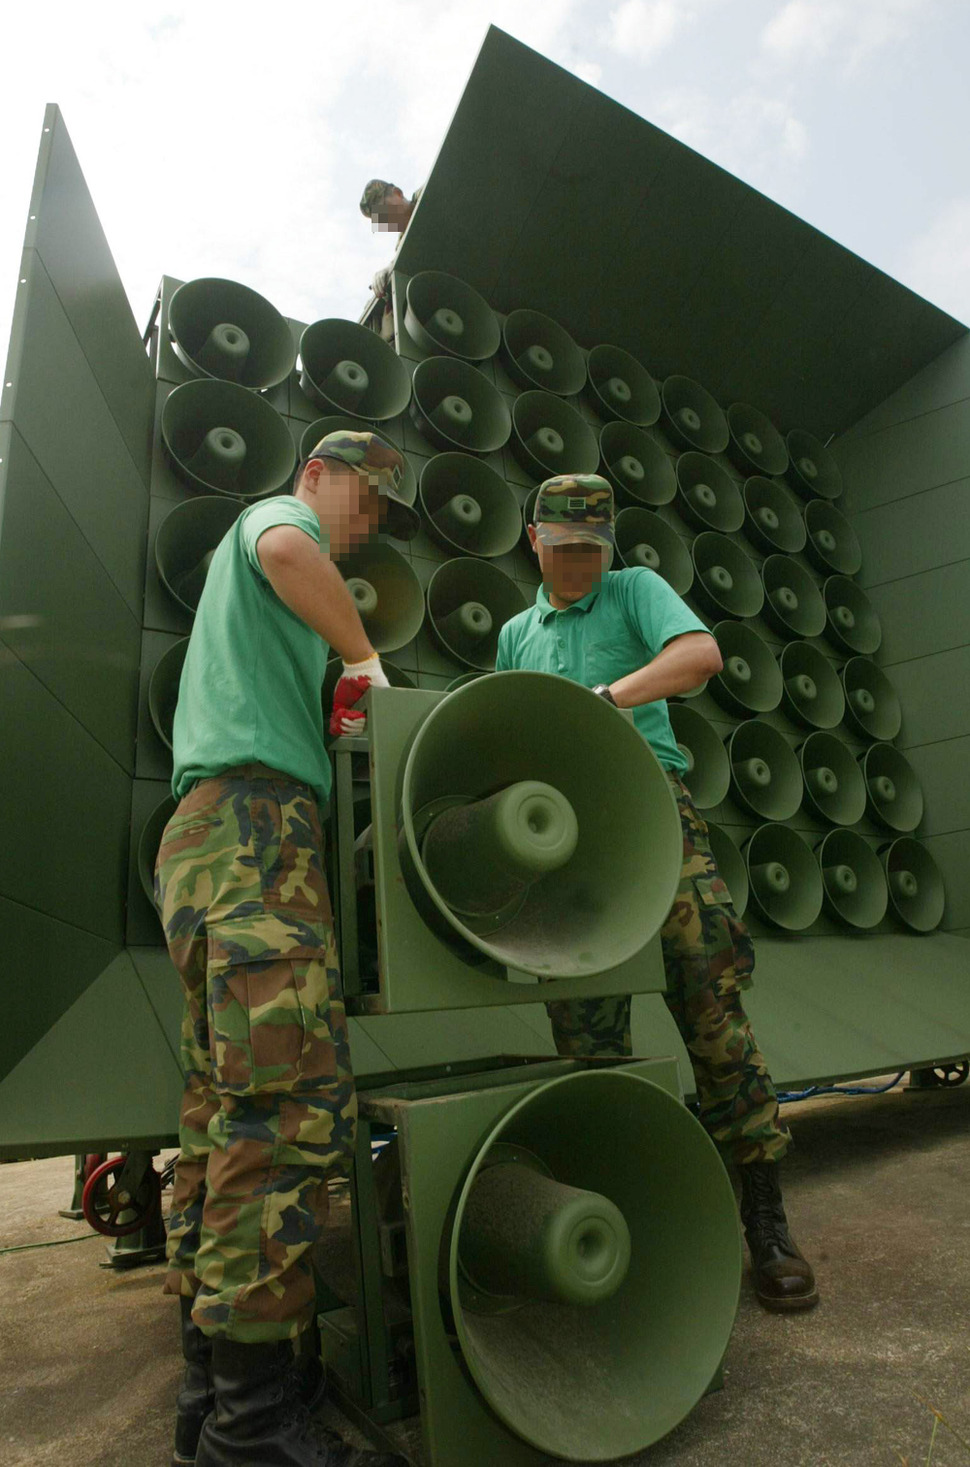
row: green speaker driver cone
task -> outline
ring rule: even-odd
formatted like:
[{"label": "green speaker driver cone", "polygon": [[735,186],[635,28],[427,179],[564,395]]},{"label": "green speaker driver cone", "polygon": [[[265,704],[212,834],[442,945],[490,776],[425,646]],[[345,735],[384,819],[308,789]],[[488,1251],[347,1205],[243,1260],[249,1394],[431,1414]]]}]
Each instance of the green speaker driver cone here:
[{"label": "green speaker driver cone", "polygon": [[686,452],[679,457],[675,468],[678,488],[677,507],[682,516],[700,530],[712,530],[728,534],[740,529],[744,521],[744,505],[737,485],[731,477],[714,459],[698,452]]},{"label": "green speaker driver cone", "polygon": [[160,426],[163,448],[175,474],[193,491],[209,494],[217,492],[244,499],[258,499],[288,487],[296,465],[296,450],[286,422],[266,400],[238,385],[213,379],[198,379],[174,388],[162,406]]},{"label": "green speaker driver cone", "polygon": [[738,917],[742,917],[747,907],[749,890],[747,871],[743,856],[734,841],[720,825],[707,820],[711,848],[719,874],[727,885],[731,902]]},{"label": "green speaker driver cone", "polygon": [[176,602],[191,614],[195,613],[204,587],[212,557],[222,539],[244,508],[239,502],[222,496],[191,498],[174,506],[159,526],[154,545],[155,564],[161,583]]},{"label": "green speaker driver cone", "polygon": [[460,554],[490,558],[505,554],[513,549],[519,537],[521,527],[520,510],[514,493],[502,477],[486,464],[466,454],[455,452],[440,454],[427,461],[422,471],[419,489],[422,510],[433,535],[447,548]]},{"label": "green speaker driver cone", "polygon": [[884,870],[877,854],[861,835],[851,830],[837,830],[829,833],[816,847],[816,856],[822,872],[824,903],[835,918],[858,931],[869,930],[878,925],[885,915],[889,898]]},{"label": "green speaker driver cone", "polygon": [[502,328],[503,356],[507,370],[517,384],[524,389],[537,388],[552,393],[571,396],[582,391],[587,379],[586,362],[583,353],[563,327],[542,313],[526,309],[516,309],[507,316]]},{"label": "green speaker driver cone", "polygon": [[752,628],[736,621],[726,620],[717,623],[713,629],[721,654],[723,666],[711,682],[711,692],[720,705],[735,717],[746,718],[753,713],[769,712],[778,706],[782,696],[782,676],[772,651]]},{"label": "green speaker driver cone", "polygon": [[721,453],[728,445],[730,434],[727,418],[713,397],[698,383],[686,377],[674,375],[665,380],[661,393],[664,416],[664,427],[680,448],[711,454]]},{"label": "green speaker driver cone", "polygon": [[865,782],[851,749],[831,732],[819,731],[810,735],[801,746],[799,755],[804,781],[806,806],[820,818],[840,826],[852,826],[862,819],[866,805]]},{"label": "green speaker driver cone", "polygon": [[903,835],[879,849],[887,879],[889,899],[894,916],[912,931],[924,933],[936,929],[942,920],[945,907],[945,890],[941,871],[925,845],[913,838]]},{"label": "green speaker driver cone", "polygon": [[159,659],[150,678],[148,695],[150,716],[160,738],[170,751],[173,746],[173,729],[181,675],[190,639],[186,637],[172,645]]},{"label": "green speaker driver cone", "polygon": [[233,382],[252,392],[264,391],[284,381],[293,369],[297,352],[286,320],[265,298],[244,285],[218,278],[202,278],[182,284],[173,294],[169,308],[168,328],[175,353],[194,376],[207,376]]},{"label": "green speaker driver cone", "polygon": [[672,702],[667,707],[675,740],[688,759],[688,769],[682,777],[690,792],[694,803],[700,809],[710,809],[720,804],[727,794],[730,786],[730,769],[727,754],[718,734],[699,712],[685,705]]},{"label": "green speaker driver cone", "polygon": [[891,742],[900,732],[902,717],[901,705],[891,682],[883,670],[867,659],[859,656],[850,658],[844,665],[841,674],[845,695],[845,717],[849,727],[866,739],[881,742]]},{"label": "green speaker driver cone", "polygon": [[761,720],[753,719],[737,727],[726,741],[731,770],[733,795],[740,805],[759,818],[774,821],[789,819],[798,809],[802,799],[803,781],[797,756],[782,734]]},{"label": "green speaker driver cone", "polygon": [[511,431],[511,417],[504,397],[477,368],[466,362],[443,356],[436,356],[419,363],[414,373],[410,415],[415,426],[437,449],[444,451],[460,449],[468,453],[484,454],[496,451],[506,443]]},{"label": "green speaker driver cone", "polygon": [[[608,971],[639,951],[665,920],[676,890],[683,855],[679,818],[665,773],[631,723],[582,688],[559,676],[511,671],[473,682],[450,694],[434,708],[416,734],[403,771],[400,820],[402,868],[409,892],[425,920],[452,945],[462,944],[506,966],[537,975],[572,976]],[[578,834],[574,851],[564,864],[535,871],[507,909],[476,914],[460,913],[448,904],[458,877],[431,844],[425,860],[425,835],[446,811],[509,792],[517,837],[541,866],[543,840],[555,840],[574,812]],[[492,865],[522,884],[521,843],[503,865],[499,857],[509,812],[497,815],[493,806],[470,817]],[[614,775],[609,782],[592,782],[575,760],[575,748],[594,746]],[[556,792],[539,800],[534,811],[518,786],[536,781]],[[550,741],[549,731],[569,727],[570,740]],[[496,875],[487,904],[493,907],[500,883]],[[539,828],[525,836],[523,829],[534,815]],[[651,842],[642,841],[644,828],[651,829]]]},{"label": "green speaker driver cone", "polygon": [[409,279],[406,296],[405,328],[412,340],[430,356],[442,352],[472,362],[491,358],[499,348],[501,331],[498,320],[482,296],[464,281],[440,271],[422,271]]},{"label": "green speaker driver cone", "polygon": [[820,635],[826,627],[826,610],[822,595],[812,575],[794,559],[779,555],[769,555],[763,564],[761,570],[764,593],[764,616],[784,638],[810,638]]},{"label": "green speaker driver cone", "polygon": [[651,426],[659,419],[661,408],[660,395],[653,378],[642,364],[622,348],[601,344],[592,348],[587,359],[588,393],[592,405],[602,418],[622,420],[641,427]]},{"label": "green speaker driver cone", "polygon": [[417,496],[417,480],[413,469],[396,434],[389,432],[382,423],[376,427],[373,423],[349,414],[335,414],[320,418],[307,425],[301,435],[299,450],[300,460],[308,458],[321,439],[333,432],[339,431],[362,432],[377,432],[381,438],[402,453],[404,461],[404,473],[398,489],[406,503],[413,506]]},{"label": "green speaker driver cone", "polygon": [[504,623],[526,607],[525,597],[514,580],[486,561],[458,557],[442,565],[433,573],[427,591],[429,627],[437,643],[446,654],[467,666],[484,671],[494,669],[499,633]]},{"label": "green speaker driver cone", "polygon": [[811,728],[828,730],[834,728],[841,722],[845,712],[845,700],[839,676],[832,665],[820,650],[810,642],[794,641],[787,644],[780,655],[779,664],[783,679],[782,706],[787,716],[795,722]]},{"label": "green speaker driver cone", "polygon": [[745,855],[748,871],[751,904],[763,920],[784,930],[803,931],[812,925],[820,914],[824,898],[821,872],[811,848],[797,832],[784,825],[769,823],[759,827],[745,845]]},{"label": "green speaker driver cone", "polygon": [[153,810],[147,818],[139,834],[137,847],[136,862],[140,885],[153,909],[155,904],[154,891],[154,873],[157,854],[166,825],[177,808],[177,800],[167,795]]},{"label": "green speaker driver cone", "polygon": [[537,481],[558,473],[594,473],[598,468],[599,450],[595,433],[575,409],[558,397],[548,392],[527,391],[520,394],[513,404],[511,448],[522,465]]},{"label": "green speaker driver cone", "polygon": [[[334,738],[329,733],[329,724],[335,690],[343,669],[343,662],[339,656],[328,658],[321,693],[325,742],[329,745]],[[381,666],[392,688],[413,688],[417,685],[412,677],[387,658],[382,657]]]},{"label": "green speaker driver cone", "polygon": [[389,545],[376,543],[338,561],[338,566],[353,595],[370,642],[378,653],[392,652],[406,645],[418,633],[424,618],[424,599],[419,581],[408,560]]},{"label": "green speaker driver cone", "polygon": [[848,520],[831,504],[823,500],[814,500],[805,505],[805,524],[807,532],[806,553],[814,565],[825,575],[834,573],[850,577],[856,575],[862,566],[862,550],[857,535]]},{"label": "green speaker driver cone", "polygon": [[747,618],[759,615],[764,601],[764,593],[758,568],[733,540],[716,532],[706,531],[696,536],[691,548],[695,571],[694,593],[712,615]]},{"label": "green speaker driver cone", "polygon": [[728,409],[727,416],[730,434],[728,452],[734,463],[746,474],[758,474],[770,477],[782,475],[788,467],[788,452],[785,441],[766,415],[748,404],[735,403]]},{"label": "green speaker driver cone", "polygon": [[878,650],[882,637],[880,621],[864,592],[851,580],[844,576],[833,575],[826,580],[823,587],[823,595],[827,613],[825,636],[838,650],[849,656],[857,653],[868,656]]},{"label": "green speaker driver cone", "polygon": [[785,488],[771,479],[759,476],[752,476],[746,480],[743,490],[745,513],[744,533],[757,549],[767,555],[775,553],[794,555],[804,548],[807,536],[806,527],[798,508]]},{"label": "green speaker driver cone", "polygon": [[[462,1359],[485,1403],[514,1436],[540,1453],[575,1462],[607,1461],[643,1450],[672,1430],[707,1390],[731,1332],[740,1281],[740,1241],[730,1183],[709,1139],[687,1109],[647,1080],[613,1069],[567,1076],[532,1090],[504,1115],[482,1143],[457,1196],[453,1225],[446,1241],[451,1308]],[[497,1314],[468,1280],[474,1267],[491,1267],[509,1289],[549,1287],[559,1298],[510,1292],[506,1310]],[[621,1166],[615,1144],[621,1134],[637,1149],[638,1168]],[[705,1310],[689,1307],[699,1268],[705,1281]],[[586,1296],[592,1283],[599,1302],[570,1302],[562,1296],[569,1287]],[[532,1205],[500,1206],[504,1189]]]},{"label": "green speaker driver cone", "polygon": [[819,498],[836,500],[842,493],[842,482],[841,473],[834,455],[813,435],[803,430],[793,429],[787,436],[786,442],[789,455],[788,482],[805,499]]},{"label": "green speaker driver cone", "polygon": [[868,798],[869,815],[880,824],[891,830],[909,833],[917,828],[923,816],[923,794],[917,776],[905,756],[889,743],[874,743],[861,757],[860,761]]},{"label": "green speaker driver cone", "polygon": [[324,318],[307,326],[300,340],[301,388],[306,397],[327,413],[348,413],[378,422],[397,416],[407,407],[411,396],[411,381],[407,369],[391,347],[375,332],[350,321]]},{"label": "green speaker driver cone", "polygon": [[615,533],[618,556],[626,567],[642,566],[652,570],[663,577],[680,596],[687,594],[693,582],[693,565],[688,547],[678,533],[653,512],[636,506],[631,506],[619,511],[615,520]]},{"label": "green speaker driver cone", "polygon": [[618,504],[658,507],[671,502],[675,497],[677,486],[674,466],[669,456],[655,439],[642,429],[623,422],[611,422],[604,426],[599,435],[599,451],[602,463],[602,471],[614,488]]}]

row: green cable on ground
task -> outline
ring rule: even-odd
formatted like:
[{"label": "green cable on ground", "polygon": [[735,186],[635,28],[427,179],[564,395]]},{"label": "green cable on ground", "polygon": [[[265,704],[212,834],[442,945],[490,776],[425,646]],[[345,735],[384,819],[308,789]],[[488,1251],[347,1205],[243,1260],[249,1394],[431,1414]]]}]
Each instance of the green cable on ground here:
[{"label": "green cable on ground", "polygon": [[76,1237],[22,1245],[17,1245],[0,1248],[0,1256],[11,1253],[36,1249],[40,1249],[97,1238],[103,1236],[93,1231],[87,1234]]}]

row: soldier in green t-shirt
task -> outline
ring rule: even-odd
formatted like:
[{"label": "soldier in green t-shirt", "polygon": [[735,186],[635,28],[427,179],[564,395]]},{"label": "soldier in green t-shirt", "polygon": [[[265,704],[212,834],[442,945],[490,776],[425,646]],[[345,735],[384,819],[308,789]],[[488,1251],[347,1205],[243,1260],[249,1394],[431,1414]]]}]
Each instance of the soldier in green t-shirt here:
[{"label": "soldier in green t-shirt", "polygon": [[[671,731],[666,699],[696,687],[722,668],[715,638],[660,575],[645,567],[609,570],[615,546],[613,492],[608,482],[597,475],[562,475],[545,481],[539,488],[529,535],[543,574],[535,605],[505,623],[500,633],[495,670],[521,669],[555,673],[580,683],[619,708],[632,710],[634,722],[665,769],[680,811],[684,840],[684,861],[679,891],[660,936],[668,985],[664,998],[683,1038],[693,1068],[703,1124],[727,1160],[734,1162],[741,1178],[741,1209],[758,1298],[769,1309],[789,1311],[811,1307],[818,1297],[813,1271],[791,1238],[781,1196],[778,1165],[790,1142],[773,1086],[742,1005],[741,992],[751,981],[755,955],[749,932],[737,916],[711,850],[709,832],[681,777],[688,765]],[[559,1053],[567,1055],[631,1054],[630,997],[547,1004]]]}]

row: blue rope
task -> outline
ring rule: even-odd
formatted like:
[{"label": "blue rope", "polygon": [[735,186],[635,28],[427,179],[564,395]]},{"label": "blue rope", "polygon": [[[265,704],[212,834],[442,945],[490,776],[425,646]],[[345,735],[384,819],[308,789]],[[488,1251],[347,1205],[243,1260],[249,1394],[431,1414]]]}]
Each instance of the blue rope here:
[{"label": "blue rope", "polygon": [[801,1091],[779,1092],[777,1096],[779,1104],[783,1104],[823,1095],[846,1095],[851,1096],[883,1094],[895,1087],[902,1079],[906,1071],[899,1072],[888,1084],[879,1087],[823,1085],[811,1086]]}]

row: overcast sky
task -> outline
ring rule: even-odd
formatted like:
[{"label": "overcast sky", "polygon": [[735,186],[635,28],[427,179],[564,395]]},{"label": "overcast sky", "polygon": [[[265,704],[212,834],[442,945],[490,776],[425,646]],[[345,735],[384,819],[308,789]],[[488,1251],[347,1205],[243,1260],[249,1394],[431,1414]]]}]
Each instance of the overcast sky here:
[{"label": "overcast sky", "polygon": [[138,323],[145,324],[159,277],[227,276],[253,286],[285,314],[304,320],[359,315],[373,271],[390,258],[388,235],[374,235],[356,207],[363,182],[377,174],[412,191],[428,174],[490,21],[503,28],[706,155],[964,321],[970,323],[970,97],[970,4],[965,0],[535,0],[357,0],[353,4],[196,0],[193,5],[101,0],[87,6],[49,2],[4,6],[0,29],[3,81],[0,91],[0,351],[5,355],[34,165],[46,101],[60,105]]}]

